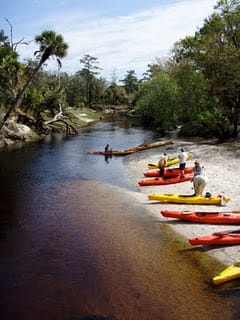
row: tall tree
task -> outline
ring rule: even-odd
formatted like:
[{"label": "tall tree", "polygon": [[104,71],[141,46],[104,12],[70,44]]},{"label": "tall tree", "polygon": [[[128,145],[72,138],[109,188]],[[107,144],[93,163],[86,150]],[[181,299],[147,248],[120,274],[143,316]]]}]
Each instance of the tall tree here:
[{"label": "tall tree", "polygon": [[120,80],[124,85],[124,87],[128,96],[128,105],[130,106],[134,106],[138,89],[139,83],[140,83],[136,75],[136,74],[135,70],[128,70],[125,76],[122,80]]},{"label": "tall tree", "polygon": [[[229,136],[236,137],[238,132],[238,127],[240,116],[240,25],[240,5],[239,0],[220,0],[215,7],[215,12],[209,18],[204,21],[204,25],[196,32],[194,37],[188,37],[179,42],[175,45],[174,52],[176,61],[178,62],[184,59],[190,59],[196,69],[202,71],[208,82],[208,87],[213,97],[214,95],[218,101],[218,107],[221,111],[222,117],[222,122],[218,124],[220,128],[225,129],[221,136]],[[228,132],[225,131],[228,127]]]},{"label": "tall tree", "polygon": [[22,66],[20,62],[18,62],[18,56],[11,46],[8,38],[9,37],[5,36],[3,29],[0,32],[0,75],[1,73],[0,82],[0,108],[1,106],[5,109],[9,108],[12,98],[16,92],[19,76],[21,72]]},{"label": "tall tree", "polygon": [[11,106],[5,116],[4,115],[3,124],[7,120],[11,113],[17,109],[20,105],[25,92],[36,74],[47,60],[51,57],[56,57],[59,64],[61,64],[60,59],[66,56],[67,52],[68,46],[64,41],[63,37],[57,34],[51,30],[47,30],[36,36],[35,39],[36,43],[40,45],[39,50],[34,53],[38,58],[38,63],[32,73],[28,78],[26,82],[23,86],[19,91]]},{"label": "tall tree", "polygon": [[137,77],[136,74],[135,70],[128,70],[124,78],[121,80],[119,81],[123,82],[125,88],[127,93],[129,94],[134,93],[138,90],[138,86],[139,82]]},{"label": "tall tree", "polygon": [[80,62],[83,66],[82,71],[81,69],[80,74],[85,81],[86,87],[85,102],[88,107],[92,106],[91,105],[92,99],[92,92],[91,90],[93,86],[95,77],[98,73],[98,71],[96,71],[100,69],[97,64],[98,64],[98,59],[95,57],[88,55],[90,54],[85,54],[80,60]]}]

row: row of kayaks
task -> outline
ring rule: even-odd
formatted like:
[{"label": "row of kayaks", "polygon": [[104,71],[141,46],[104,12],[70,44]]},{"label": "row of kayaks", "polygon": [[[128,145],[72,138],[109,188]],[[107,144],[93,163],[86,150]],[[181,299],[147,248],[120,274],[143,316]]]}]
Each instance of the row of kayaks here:
[{"label": "row of kayaks", "polygon": [[[219,212],[219,211],[212,212],[190,211],[180,211],[162,210],[160,212],[163,217],[181,220],[195,223],[236,225],[240,224],[240,211]],[[193,176],[193,167],[186,167],[183,178],[179,169],[177,168],[170,169],[170,168],[165,169],[164,177],[159,176],[160,172],[157,164],[148,164],[148,171],[144,172],[145,178],[137,182],[140,186],[173,184],[191,180]],[[151,200],[158,201],[163,204],[168,203],[190,204],[205,205],[216,205],[225,206],[230,200],[230,198],[222,195],[212,195],[206,192],[206,195],[201,196],[191,195],[169,194],[148,194],[148,199]],[[240,245],[240,229],[238,230],[230,230],[215,232],[211,234],[192,238],[189,238],[188,241],[192,246],[205,245],[209,246]],[[216,276],[212,280],[215,285],[221,284],[240,277],[240,258],[236,262],[228,266]],[[167,165],[168,167],[179,162],[178,158],[171,158]],[[188,160],[192,158],[191,154],[188,155]]]},{"label": "row of kayaks", "polygon": [[[152,168],[144,173],[145,178],[137,182],[141,186],[166,185],[180,183],[191,180],[194,174],[193,171],[193,167],[186,167],[184,170],[184,174],[182,177],[181,171],[177,168],[169,168],[165,169],[164,176],[162,177],[159,176],[160,172],[157,164],[148,164],[148,168]],[[207,192],[206,195],[197,195],[193,194],[189,195],[173,194],[149,194],[147,199],[158,201],[162,203],[192,204],[205,205],[218,205],[225,206],[230,200],[230,198],[222,195],[212,195]],[[168,166],[179,163],[179,159],[180,158],[176,157],[169,160]],[[192,159],[192,154],[188,152],[188,160]]]},{"label": "row of kayaks", "polygon": [[[141,186],[162,185],[166,185],[179,183],[191,180],[193,176],[193,167],[186,167],[184,170],[184,174],[182,177],[182,173],[179,168],[171,168],[165,169],[164,176],[160,178],[160,174],[159,165],[157,164],[148,164],[149,171],[144,172],[145,179],[138,181],[138,184]],[[179,157],[175,157],[170,159],[167,161],[167,167],[174,165],[179,163]],[[187,160],[188,160],[192,159],[192,155],[190,152],[187,156]]]},{"label": "row of kayaks", "polygon": [[[165,217],[177,219],[198,223],[217,224],[240,224],[240,211],[218,212],[205,212],[183,211],[173,211],[163,210],[159,212]],[[213,246],[236,245],[240,245],[240,229],[234,230],[227,230],[223,231],[215,232],[211,234],[191,238],[187,239],[192,246]],[[212,281],[214,285],[222,284],[232,280],[238,279],[240,276],[240,258],[234,263],[229,265],[221,272],[217,275],[213,277]]]}]

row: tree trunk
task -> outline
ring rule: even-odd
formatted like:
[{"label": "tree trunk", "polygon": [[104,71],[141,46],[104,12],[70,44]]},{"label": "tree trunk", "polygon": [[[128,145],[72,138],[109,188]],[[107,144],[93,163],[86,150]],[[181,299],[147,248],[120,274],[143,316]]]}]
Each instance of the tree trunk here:
[{"label": "tree trunk", "polygon": [[232,136],[233,138],[237,138],[238,134],[238,120],[239,118],[237,114],[234,116],[233,125],[233,132]]},{"label": "tree trunk", "polygon": [[32,74],[22,88],[18,93],[11,106],[5,115],[3,119],[3,121],[0,125],[0,130],[4,124],[7,120],[11,114],[13,112],[20,106],[23,96],[30,83],[34,77],[41,67],[43,63],[43,61],[41,61],[37,67],[35,69]]}]

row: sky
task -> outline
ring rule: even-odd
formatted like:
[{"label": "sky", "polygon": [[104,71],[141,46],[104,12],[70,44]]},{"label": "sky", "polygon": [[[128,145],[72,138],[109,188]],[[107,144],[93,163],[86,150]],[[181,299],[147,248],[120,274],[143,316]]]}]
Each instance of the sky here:
[{"label": "sky", "polygon": [[[38,48],[34,41],[35,36],[46,30],[52,30],[62,35],[69,47],[67,57],[62,59],[62,72],[66,72],[71,75],[83,68],[79,61],[87,54],[96,57],[100,68],[100,75],[109,81],[123,79],[128,70],[134,70],[139,79],[148,68],[148,64],[152,64],[158,59],[163,59],[170,56],[174,43],[188,36],[192,36],[203,24],[205,19],[213,13],[217,0],[20,0],[8,0],[1,3],[0,22],[0,29],[3,29],[7,36],[11,37],[11,29],[6,19],[11,23],[13,41],[17,42],[21,39],[31,43],[27,45],[18,45],[17,49],[21,62],[29,58],[34,59],[34,53]],[[53,59],[48,61],[45,69],[57,73],[57,63]]]}]

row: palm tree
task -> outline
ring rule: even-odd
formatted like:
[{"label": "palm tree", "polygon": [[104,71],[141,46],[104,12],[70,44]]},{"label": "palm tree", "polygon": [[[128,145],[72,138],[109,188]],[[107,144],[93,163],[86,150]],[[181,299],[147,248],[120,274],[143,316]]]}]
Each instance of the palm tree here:
[{"label": "palm tree", "polygon": [[42,31],[42,34],[35,36],[35,40],[40,46],[39,50],[34,53],[39,58],[39,62],[33,71],[30,75],[26,82],[20,90],[17,95],[8,111],[4,117],[2,125],[4,124],[14,110],[20,106],[23,96],[26,90],[34,77],[39,70],[46,61],[51,57],[56,57],[59,65],[61,65],[60,59],[66,56],[67,54],[68,45],[64,41],[63,37],[61,35],[57,35],[54,31],[50,30]]}]

